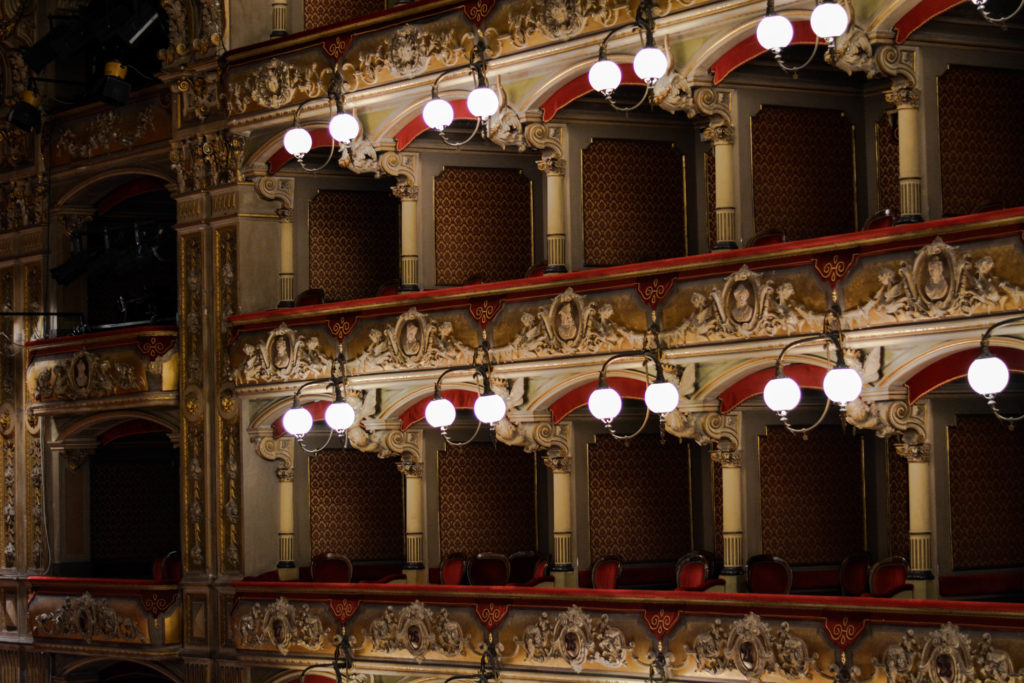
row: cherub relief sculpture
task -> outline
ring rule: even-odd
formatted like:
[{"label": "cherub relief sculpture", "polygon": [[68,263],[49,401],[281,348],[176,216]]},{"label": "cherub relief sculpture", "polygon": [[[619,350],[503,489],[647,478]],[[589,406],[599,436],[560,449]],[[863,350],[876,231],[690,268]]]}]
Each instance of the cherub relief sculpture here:
[{"label": "cherub relief sculpture", "polygon": [[243,346],[244,360],[241,367],[235,370],[235,380],[237,384],[248,384],[307,379],[328,376],[331,372],[333,362],[320,347],[319,337],[301,335],[283,323],[270,333],[262,344],[247,343]]},{"label": "cherub relief sculpture", "polygon": [[349,445],[363,452],[370,452],[384,455],[390,452],[385,443],[386,431],[369,431],[363,423],[364,419],[376,416],[378,392],[375,388],[365,391],[350,390],[346,391],[345,399],[353,408],[355,412],[354,422],[345,433]]},{"label": "cherub relief sculpture", "polygon": [[449,320],[437,323],[412,307],[392,325],[384,328],[373,328],[368,332],[369,342],[361,354],[345,365],[349,374],[363,374],[411,367],[427,364],[434,366],[469,364],[473,357],[473,350],[454,336],[454,326]]},{"label": "cherub relief sculpture", "polygon": [[138,374],[132,366],[123,362],[101,357],[85,350],[76,353],[70,358],[42,370],[36,378],[34,396],[35,400],[72,400],[103,397],[120,393],[145,391],[147,387],[145,377]]}]

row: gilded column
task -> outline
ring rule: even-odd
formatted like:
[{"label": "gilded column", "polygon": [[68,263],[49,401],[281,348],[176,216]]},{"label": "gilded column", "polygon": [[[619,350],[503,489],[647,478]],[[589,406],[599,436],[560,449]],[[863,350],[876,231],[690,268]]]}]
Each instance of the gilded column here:
[{"label": "gilded column", "polygon": [[[29,542],[27,550],[28,568],[41,571],[48,564],[45,521],[44,517],[42,444],[40,432],[41,422],[39,417],[25,410],[24,437],[24,449],[26,484],[27,538]],[[34,260],[24,265],[22,277],[23,285],[23,306],[26,311],[43,311],[43,273],[41,260]],[[23,318],[22,339],[26,341],[42,338],[42,317],[33,316]],[[23,405],[27,406],[33,399],[26,384],[23,388]]]},{"label": "gilded column", "polygon": [[291,209],[279,209],[277,212],[279,219],[280,249],[279,296],[278,307],[292,306],[294,299],[294,228]]},{"label": "gilded column", "polygon": [[742,472],[740,454],[735,450],[720,448],[711,450],[711,459],[721,465],[722,489],[722,509],[721,514],[723,538],[723,564],[722,575],[726,581],[726,590],[732,592],[739,590],[738,580],[743,573],[745,561],[743,530]]},{"label": "gilded column", "polygon": [[273,438],[272,436],[264,436],[258,440],[256,447],[257,452],[263,459],[278,463],[276,474],[279,484],[279,525],[278,529],[279,547],[279,559],[277,565],[279,580],[298,580],[298,570],[295,563],[295,519],[293,485],[294,479],[294,449],[295,443],[292,437]]},{"label": "gilded column", "polygon": [[565,151],[565,127],[556,125],[535,123],[527,126],[524,139],[532,146],[542,150],[542,158],[536,162],[538,169],[545,173],[546,185],[546,194],[545,219],[547,242],[547,273],[556,273],[567,272],[566,237],[565,174],[566,170]]},{"label": "gilded column", "polygon": [[395,464],[405,478],[405,571],[408,583],[428,583],[428,578],[424,557],[424,495],[423,464],[421,459],[414,457],[403,457]]},{"label": "gilded column", "polygon": [[897,454],[906,459],[908,464],[909,532],[910,551],[909,564],[909,580],[914,586],[914,598],[928,598],[934,591],[934,575],[932,568],[933,525],[931,512],[932,496],[930,458],[931,448],[929,443],[898,443],[896,447]]},{"label": "gilded column", "polygon": [[736,191],[734,179],[736,150],[735,145],[735,130],[733,126],[723,122],[717,122],[702,130],[702,139],[712,142],[715,164],[715,190],[716,242],[713,249],[735,249],[738,245],[736,210]]},{"label": "gilded column", "polygon": [[578,581],[573,567],[574,547],[572,512],[571,458],[562,448],[548,450],[543,460],[552,473],[552,513],[553,559],[551,572],[555,579],[555,585],[559,587],[575,587]]},{"label": "gilded column", "polygon": [[415,291],[419,290],[418,281],[418,268],[419,256],[418,241],[419,187],[400,180],[392,189],[393,194],[401,200],[401,245],[400,268],[400,291]]}]

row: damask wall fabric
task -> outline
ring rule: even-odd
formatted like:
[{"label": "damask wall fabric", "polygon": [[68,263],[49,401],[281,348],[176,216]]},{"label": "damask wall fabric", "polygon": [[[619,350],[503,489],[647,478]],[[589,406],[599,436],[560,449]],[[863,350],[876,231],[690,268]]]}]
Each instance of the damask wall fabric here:
[{"label": "damask wall fabric", "polygon": [[762,552],[781,556],[793,565],[838,564],[849,554],[866,549],[862,440],[834,425],[823,425],[806,434],[807,439],[789,432],[782,426],[769,426],[766,434],[758,437],[762,530]]},{"label": "damask wall fabric", "polygon": [[704,157],[705,182],[707,223],[708,227],[708,244],[714,246],[717,241],[717,224],[716,201],[717,203],[715,168],[715,158],[713,153],[705,152]]},{"label": "damask wall fabric", "polygon": [[1024,564],[1024,546],[1019,539],[1024,525],[1024,506],[1020,492],[1024,486],[1024,450],[1018,432],[1008,430],[992,416],[957,416],[954,426],[948,427],[951,536],[953,568],[957,570],[996,567],[1018,567]]},{"label": "damask wall fabric", "polygon": [[509,555],[517,551],[537,549],[537,458],[519,448],[499,443],[473,443],[463,447],[451,447],[438,453],[440,545],[442,558],[452,553],[462,553],[471,558],[480,552],[495,552]]},{"label": "damask wall fabric", "polygon": [[584,261],[586,266],[604,266],[625,264],[686,255],[685,159],[671,142],[609,139],[595,139],[582,152],[582,167],[584,240]]},{"label": "damask wall fabric", "polygon": [[148,570],[152,560],[180,547],[178,466],[178,452],[163,436],[132,439],[131,445],[112,444],[98,449],[89,458],[89,515],[91,556],[95,564],[102,565],[111,560],[117,561],[127,570],[129,560],[142,571]]},{"label": "damask wall fabric", "polygon": [[402,558],[404,554],[404,499],[402,475],[395,466],[395,459],[379,459],[376,454],[349,449],[327,449],[309,459],[311,546],[312,554],[331,552],[341,553],[353,560],[377,560]]},{"label": "damask wall fabric", "polygon": [[1017,206],[1024,205],[1024,169],[1021,164],[1024,153],[1024,128],[1006,123],[1024,120],[1024,72],[961,66],[953,66],[938,79],[940,158],[943,215],[958,215],[970,213],[985,205]]},{"label": "damask wall fabric", "polygon": [[886,448],[887,460],[887,503],[888,513],[889,555],[898,555],[906,558],[910,558],[909,527],[909,497],[908,464],[905,458],[899,456],[895,449],[896,438],[890,438],[887,442]]},{"label": "damask wall fabric", "polygon": [[853,127],[840,110],[764,106],[751,120],[754,219],[755,234],[782,233],[788,241],[852,231],[857,228],[853,144]]},{"label": "damask wall fabric", "polygon": [[884,113],[876,123],[875,128],[876,139],[877,177],[879,209],[889,209],[898,215],[900,208],[899,166],[897,119],[894,114]]},{"label": "damask wall fabric", "polygon": [[303,9],[304,29],[307,30],[336,24],[386,9],[387,3],[383,0],[348,0],[341,2],[334,0],[303,0]]},{"label": "damask wall fabric", "polygon": [[724,494],[722,484],[722,464],[717,462],[712,462],[712,493],[714,524],[714,551],[717,557],[724,558],[724,537],[722,513],[724,502]]},{"label": "damask wall fabric", "polygon": [[688,444],[670,438],[663,445],[657,436],[643,435],[633,439],[626,445],[609,436],[600,435],[594,444],[588,444],[588,469],[591,560],[606,555],[620,555],[625,562],[672,561],[693,549],[692,534],[690,463]]},{"label": "damask wall fabric", "polygon": [[374,296],[382,285],[399,283],[400,220],[400,203],[390,192],[324,191],[317,194],[309,203],[309,248],[310,288],[323,288],[326,301],[339,301]]},{"label": "damask wall fabric", "polygon": [[496,281],[523,277],[533,262],[532,183],[519,169],[455,167],[447,167],[434,180],[434,191],[436,279],[438,286],[459,285],[474,281]]}]

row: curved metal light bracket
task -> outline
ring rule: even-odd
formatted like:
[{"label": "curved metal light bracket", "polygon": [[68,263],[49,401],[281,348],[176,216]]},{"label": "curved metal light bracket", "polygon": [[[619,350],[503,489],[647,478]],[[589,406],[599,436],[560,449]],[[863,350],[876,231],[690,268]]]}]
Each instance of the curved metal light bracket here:
[{"label": "curved metal light bracket", "polygon": [[453,683],[456,681],[473,681],[477,683],[486,683],[500,680],[500,659],[494,642],[492,633],[488,633],[488,639],[481,656],[479,668],[477,672],[473,674],[461,675],[454,675],[444,680],[444,683]]},{"label": "curved metal light bracket", "polygon": [[[993,331],[999,327],[1015,323],[1024,322],[1024,315],[1019,315],[999,321],[989,326],[982,335],[980,342],[980,354],[989,351],[989,347],[990,341]],[[998,408],[995,398],[996,394],[986,394],[984,397],[988,406],[999,420],[1008,424],[1009,428],[1012,429],[1014,424],[1024,419],[1024,414],[1013,416],[1003,414]]]},{"label": "curved metal light bracket", "polygon": [[[339,402],[343,400],[343,391],[347,381],[344,371],[344,359],[339,363],[336,358],[332,365],[331,375],[330,379],[315,379],[304,382],[294,391],[292,408],[300,407],[299,402],[301,392],[309,386],[322,385],[333,388],[334,394],[334,402]],[[295,435],[295,440],[306,453],[314,454],[323,450],[335,436],[341,437],[345,435],[346,430],[329,430],[327,436],[321,445],[313,448],[308,448],[304,441],[306,434],[301,436]],[[337,375],[334,370],[340,366],[340,371]]]},{"label": "curved metal light bracket", "polygon": [[[332,641],[335,647],[331,663],[334,673],[336,683],[350,683],[352,679],[351,669],[354,663],[354,658],[345,627],[342,626],[340,632],[332,637]],[[299,676],[299,683],[305,683],[307,674],[314,669],[323,665],[315,663],[304,668]]]},{"label": "curved metal light bracket", "polygon": [[[612,29],[600,43],[598,61],[607,60],[607,44],[614,35],[624,29],[633,28],[638,29],[642,32],[644,47],[655,47],[653,32],[654,27],[653,4],[651,0],[641,0],[638,6],[634,21],[628,24]],[[623,106],[616,103],[613,96],[614,90],[601,91],[601,94],[612,108],[621,112],[627,112],[634,111],[647,102],[651,89],[651,83],[645,83],[645,89],[641,97],[635,104]]]},{"label": "curved metal light bracket", "polygon": [[[470,54],[468,67],[473,74],[474,87],[489,87],[486,77],[486,46],[483,36],[478,29],[474,29],[474,43]],[[453,147],[461,147],[474,139],[480,130],[483,119],[476,117],[476,123],[471,133],[466,137],[460,140],[453,140],[448,137],[443,129],[437,132],[441,140],[446,144]],[[437,99],[439,95],[440,82],[446,77],[467,68],[463,66],[458,66],[444,71],[437,76],[431,88],[431,99]]]},{"label": "curved metal light bracket", "polygon": [[[335,107],[335,111],[339,114],[343,112],[344,98],[344,81],[335,72],[328,87],[328,94],[320,97],[313,98],[302,103],[297,107],[293,115],[293,128],[301,127],[299,123],[299,118],[303,108],[322,99],[326,100]],[[331,145],[328,157],[320,166],[310,167],[304,163],[304,155],[292,155],[304,171],[314,173],[322,170],[328,166],[334,157],[335,150],[350,145],[339,143],[330,135]],[[332,118],[329,113],[328,121]]]},{"label": "curved metal light bracket", "polygon": [[[606,379],[608,365],[617,359],[644,356],[645,378],[646,376],[648,362],[653,362],[655,366],[655,382],[665,382],[664,373],[659,357],[658,349],[653,350],[648,348],[635,351],[628,351],[614,354],[604,361],[599,372],[597,389],[609,388]],[[633,433],[626,435],[616,433],[612,425],[614,419],[601,421],[611,436],[619,441],[627,441],[641,434],[648,424],[651,413],[645,402],[645,413],[643,421]],[[664,443],[664,414],[659,419],[660,436]],[[650,329],[657,330],[653,324]]]},{"label": "curved metal light bracket", "polygon": [[[441,384],[445,376],[454,371],[472,370],[474,380],[479,376],[481,383],[481,396],[491,393],[490,382],[490,375],[493,370],[493,363],[489,351],[489,344],[486,339],[474,350],[473,364],[447,368],[440,374],[435,382],[433,400],[441,399]],[[447,432],[448,427],[440,427],[439,431],[446,442],[450,445],[457,447],[462,447],[474,442],[482,427],[482,423],[478,420],[475,429],[469,438],[463,441],[456,441],[450,438]]]},{"label": "curved metal light bracket", "polygon": [[1016,9],[1009,14],[1000,17],[996,17],[989,13],[987,6],[988,0],[972,0],[972,3],[981,14],[986,21],[990,23],[1002,26],[1002,28],[1006,28],[1005,23],[1012,19],[1024,9],[1024,0],[1022,0]]}]

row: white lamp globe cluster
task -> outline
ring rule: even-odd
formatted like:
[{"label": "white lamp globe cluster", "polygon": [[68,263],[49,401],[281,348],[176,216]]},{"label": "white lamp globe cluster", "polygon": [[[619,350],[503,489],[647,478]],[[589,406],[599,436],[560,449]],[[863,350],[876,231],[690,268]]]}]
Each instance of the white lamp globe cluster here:
[{"label": "white lamp globe cluster", "polygon": [[[816,5],[811,15],[810,21],[811,27],[817,37],[826,40],[832,40],[844,33],[849,25],[849,15],[843,6],[831,0],[826,0]],[[757,41],[765,50],[778,51],[788,46],[792,41],[794,34],[792,23],[785,17],[775,13],[771,3],[766,14],[759,23],[756,30]]]},{"label": "white lamp globe cluster", "polygon": [[[480,422],[490,425],[497,423],[504,417],[507,411],[507,407],[503,398],[487,390],[475,400],[473,408],[474,415]],[[450,400],[435,394],[435,398],[428,403],[425,409],[425,419],[432,428],[446,429],[452,425],[456,418],[456,410],[454,405]]]},{"label": "white lamp globe cluster", "polygon": [[[591,393],[588,399],[588,408],[593,417],[606,424],[610,423],[622,410],[622,398],[616,390],[606,385],[602,379],[599,383],[598,388]],[[644,403],[650,411],[662,416],[676,409],[679,404],[679,392],[675,385],[663,380],[654,382],[647,386],[644,396]]]},{"label": "white lamp globe cluster", "polygon": [[1009,381],[1009,370],[1004,361],[993,355],[985,343],[978,356],[969,367],[967,376],[969,385],[977,393],[987,398],[992,397],[1005,389]]},{"label": "white lamp globe cluster", "polygon": [[[634,57],[633,68],[636,76],[651,86],[667,72],[668,60],[664,52],[654,46],[647,46],[638,51]],[[622,77],[621,70],[618,64],[602,56],[599,60],[592,65],[588,73],[588,80],[592,89],[605,95],[611,94],[621,83]]]},{"label": "white lamp globe cluster", "polygon": [[[824,377],[822,387],[827,397],[831,402],[843,406],[859,397],[864,385],[859,373],[841,363],[828,371]],[[780,368],[773,379],[766,383],[762,396],[767,407],[772,411],[783,415],[795,409],[800,403],[802,392],[796,381],[782,373]]]},{"label": "white lamp globe cluster", "polygon": [[[339,112],[332,117],[328,123],[328,132],[335,141],[347,145],[360,134],[360,124],[358,119],[353,115],[347,112],[341,111],[339,105]],[[312,149],[313,141],[312,135],[305,128],[298,126],[297,123],[284,133],[283,144],[288,153],[300,159]]]},{"label": "white lamp globe cluster", "polygon": [[[480,85],[472,90],[468,96],[466,102],[469,112],[475,117],[485,120],[496,114],[500,106],[500,98],[495,90],[485,85]],[[437,131],[442,131],[454,121],[455,112],[450,102],[438,96],[435,91],[434,97],[425,104],[422,111],[422,119],[427,126]]]},{"label": "white lamp globe cluster", "polygon": [[[286,411],[282,419],[282,424],[286,432],[297,438],[301,439],[312,429],[314,422],[313,416],[307,408],[297,405]],[[328,406],[324,414],[324,421],[331,430],[340,433],[351,427],[355,419],[355,412],[352,406],[345,401],[337,399]]]}]

